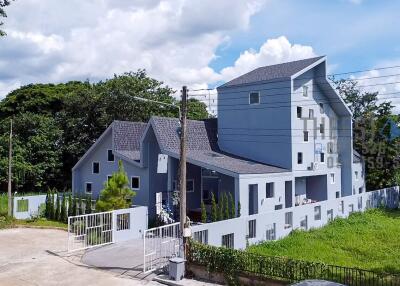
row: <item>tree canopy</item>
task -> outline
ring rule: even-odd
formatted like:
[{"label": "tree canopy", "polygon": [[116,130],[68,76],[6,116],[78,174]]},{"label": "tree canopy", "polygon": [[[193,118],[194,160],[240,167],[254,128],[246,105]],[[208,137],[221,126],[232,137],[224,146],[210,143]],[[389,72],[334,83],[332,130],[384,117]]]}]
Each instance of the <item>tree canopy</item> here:
[{"label": "tree canopy", "polygon": [[[68,188],[71,184],[71,169],[78,160],[88,149],[108,126],[115,120],[122,120],[147,122],[152,115],[157,115],[171,117],[178,117],[178,112],[176,108],[168,107],[154,103],[141,101],[133,97],[139,97],[151,99],[167,103],[179,104],[178,100],[174,98],[174,90],[155,79],[149,77],[144,70],[114,76],[110,79],[95,83],[75,81],[57,84],[30,84],[13,91],[6,96],[0,103],[0,191],[6,189],[7,179],[8,141],[10,119],[15,118],[13,143],[14,147],[13,175],[14,189],[20,192],[35,191],[45,191],[48,187],[61,189]],[[205,104],[191,98],[188,104],[188,117],[192,119],[203,119],[208,117]]]},{"label": "tree canopy", "polygon": [[[4,9],[4,7],[8,6],[8,4],[9,6],[11,1],[9,0],[0,0],[0,17],[7,17],[7,15]],[[3,36],[4,36],[7,34],[2,30],[0,28],[0,37]],[[0,22],[0,27],[4,24],[1,20]]]}]

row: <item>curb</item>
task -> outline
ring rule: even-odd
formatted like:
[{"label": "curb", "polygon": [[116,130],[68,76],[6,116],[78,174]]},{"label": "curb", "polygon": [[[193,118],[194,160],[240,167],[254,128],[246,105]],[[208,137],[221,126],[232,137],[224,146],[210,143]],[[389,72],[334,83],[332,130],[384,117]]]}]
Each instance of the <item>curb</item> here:
[{"label": "curb", "polygon": [[67,232],[67,228],[58,227],[46,226],[39,226],[27,225],[19,224],[15,224],[15,225],[11,227],[14,228],[24,228],[41,229],[49,229],[58,230],[62,230]]}]

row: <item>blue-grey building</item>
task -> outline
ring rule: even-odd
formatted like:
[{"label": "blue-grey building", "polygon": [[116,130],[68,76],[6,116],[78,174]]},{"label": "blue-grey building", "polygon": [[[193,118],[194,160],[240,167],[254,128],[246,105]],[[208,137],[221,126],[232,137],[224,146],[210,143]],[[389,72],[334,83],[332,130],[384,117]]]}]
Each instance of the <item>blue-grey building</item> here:
[{"label": "blue-grey building", "polygon": [[[187,185],[187,202],[189,216],[194,220],[200,216],[200,206],[202,199],[209,209],[212,193],[219,199],[223,193],[231,193],[236,205],[240,202],[242,216],[250,215],[341,198],[365,191],[365,176],[363,163],[360,155],[353,151],[352,132],[352,114],[326,78],[326,57],[308,59],[258,68],[218,87],[218,118],[201,121],[188,120]],[[133,203],[148,206],[151,217],[160,211],[162,205],[172,205],[176,184],[179,161],[179,120],[174,118],[153,117],[146,123],[114,121],[73,168],[73,192],[90,194],[97,199],[106,179],[118,168],[118,160],[122,160],[132,188],[137,192]],[[166,173],[159,170],[165,157],[167,161]]]}]

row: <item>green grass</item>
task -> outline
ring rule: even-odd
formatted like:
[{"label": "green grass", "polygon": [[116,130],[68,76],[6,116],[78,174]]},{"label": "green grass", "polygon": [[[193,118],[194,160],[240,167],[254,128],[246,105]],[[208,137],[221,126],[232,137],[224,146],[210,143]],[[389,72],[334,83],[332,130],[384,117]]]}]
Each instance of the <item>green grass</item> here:
[{"label": "green grass", "polygon": [[354,213],[347,219],[336,219],[325,227],[308,231],[295,231],[286,238],[276,241],[263,243],[249,247],[248,251],[271,256],[283,256],[291,258],[317,262],[323,262],[328,264],[360,268],[379,272],[400,273],[400,210],[391,211],[379,209],[375,209],[362,213]]},{"label": "green grass", "polygon": [[6,194],[0,194],[0,215],[2,215],[7,214],[8,208],[8,198]]},{"label": "green grass", "polygon": [[68,225],[64,223],[56,221],[48,220],[44,218],[35,219],[19,220],[11,218],[7,216],[4,216],[0,215],[0,229],[13,228],[13,227],[22,226],[29,227],[50,228],[58,228],[67,229]]}]

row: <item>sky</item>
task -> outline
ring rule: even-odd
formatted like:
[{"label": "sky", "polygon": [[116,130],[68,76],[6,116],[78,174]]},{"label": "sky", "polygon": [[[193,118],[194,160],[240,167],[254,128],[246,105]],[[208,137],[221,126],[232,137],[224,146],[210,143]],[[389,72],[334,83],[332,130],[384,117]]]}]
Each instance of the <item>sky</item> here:
[{"label": "sky", "polygon": [[[260,66],[322,55],[327,55],[329,72],[336,73],[400,65],[400,18],[397,14],[400,9],[400,1],[378,0],[203,0],[95,0],[88,1],[73,0],[17,0],[5,9],[8,14],[3,27],[9,35],[0,39],[0,98],[19,86],[31,83],[55,83],[73,80],[89,80],[93,82],[105,79],[124,72],[146,69],[148,74],[178,90],[184,84],[192,90],[215,86]],[[373,71],[351,75],[365,85],[379,84],[366,89],[378,90],[387,97],[400,96],[400,84],[391,84],[400,80],[400,68]]]}]

